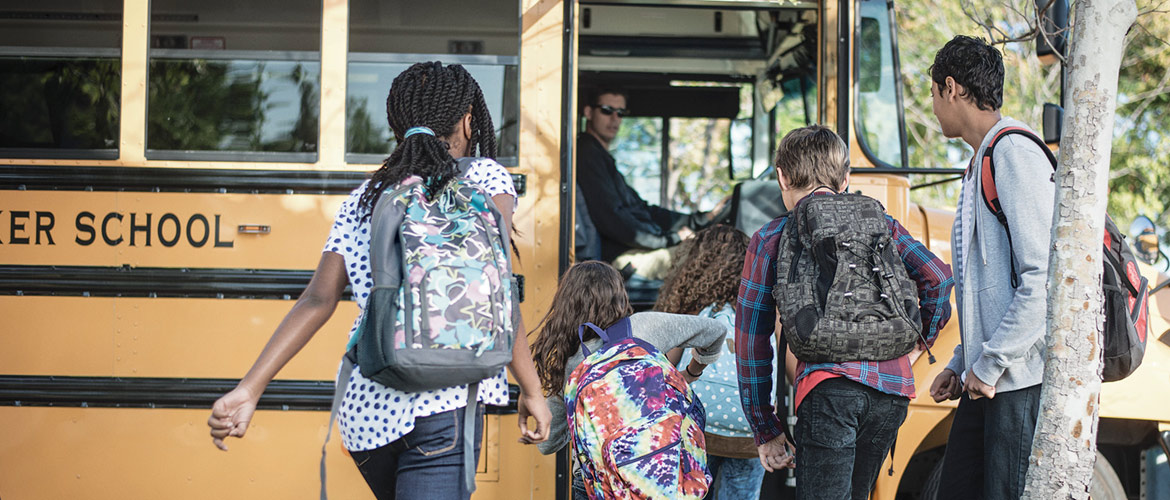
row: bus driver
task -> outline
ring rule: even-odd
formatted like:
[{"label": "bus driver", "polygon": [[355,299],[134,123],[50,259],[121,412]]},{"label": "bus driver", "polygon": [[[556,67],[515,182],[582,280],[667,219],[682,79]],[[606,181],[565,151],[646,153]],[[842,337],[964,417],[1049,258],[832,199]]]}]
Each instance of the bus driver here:
[{"label": "bus driver", "polygon": [[627,182],[617,168],[615,158],[607,151],[620,129],[623,117],[628,114],[626,92],[617,88],[601,87],[589,93],[583,111],[586,122],[585,131],[578,136],[577,161],[578,208],[582,206],[580,198],[584,198],[584,206],[596,232],[584,235],[587,241],[577,241],[577,260],[596,259],[614,263],[618,269],[632,268],[634,272],[646,278],[659,279],[665,276],[670,264],[669,253],[662,249],[676,245],[695,230],[708,223],[706,213],[687,214],[648,204]]}]

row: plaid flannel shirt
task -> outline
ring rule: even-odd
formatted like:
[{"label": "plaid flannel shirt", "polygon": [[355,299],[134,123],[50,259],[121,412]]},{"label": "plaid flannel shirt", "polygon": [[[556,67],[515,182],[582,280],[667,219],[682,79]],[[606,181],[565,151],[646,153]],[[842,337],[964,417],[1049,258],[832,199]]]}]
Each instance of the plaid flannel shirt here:
[{"label": "plaid flannel shirt", "polygon": [[[758,445],[784,434],[783,427],[775,407],[771,404],[773,387],[772,361],[775,355],[770,339],[775,333],[776,305],[772,292],[775,281],[779,237],[788,217],[782,216],[770,222],[754,234],[749,245],[736,305],[735,343],[741,403]],[[917,285],[924,334],[928,346],[932,345],[951,314],[949,298],[953,284],[951,268],[912,236],[899,222],[887,216],[891,234],[910,277]],[[811,364],[798,363],[797,386],[810,373],[823,370],[855,381],[883,392],[912,398],[916,397],[912,368],[908,356],[880,362],[867,361]],[[777,364],[783,374],[784,360],[782,356]],[[783,400],[777,402],[783,411]]]}]

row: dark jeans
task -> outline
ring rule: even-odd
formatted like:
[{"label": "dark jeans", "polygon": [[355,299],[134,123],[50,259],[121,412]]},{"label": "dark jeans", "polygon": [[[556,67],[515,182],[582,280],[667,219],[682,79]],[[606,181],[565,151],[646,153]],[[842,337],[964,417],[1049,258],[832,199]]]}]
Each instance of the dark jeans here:
[{"label": "dark jeans", "polygon": [[571,500],[589,500],[588,491],[584,483],[583,476],[578,471],[572,474],[572,491]]},{"label": "dark jeans", "polygon": [[[368,451],[351,452],[351,456],[367,483],[378,500],[409,499],[448,500],[466,500],[470,497],[463,479],[464,460],[462,431],[465,408],[455,410],[415,419],[415,427],[411,432],[387,445]],[[483,427],[482,410],[484,405],[478,405],[475,450],[478,459]]]},{"label": "dark jeans", "polygon": [[1034,433],[1039,411],[1040,384],[1029,388],[995,394],[993,399],[982,398],[972,400],[964,393],[955,414],[943,460],[938,499],[967,499],[1012,500],[1020,498],[1023,490]]},{"label": "dark jeans", "polygon": [[886,394],[864,385],[842,377],[822,381],[806,395],[797,412],[798,419],[794,433],[796,438],[796,494],[798,499],[834,500],[839,499],[865,500],[874,486],[882,464],[896,437],[899,428],[905,419],[909,400],[904,397]]}]

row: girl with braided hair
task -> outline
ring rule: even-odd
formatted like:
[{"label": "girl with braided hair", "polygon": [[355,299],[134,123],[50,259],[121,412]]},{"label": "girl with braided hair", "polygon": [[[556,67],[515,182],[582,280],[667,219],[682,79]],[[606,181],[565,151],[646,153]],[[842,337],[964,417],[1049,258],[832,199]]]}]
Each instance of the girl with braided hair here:
[{"label": "girl with braided hair", "polygon": [[[479,85],[462,66],[431,62],[414,64],[393,81],[387,100],[387,116],[398,145],[378,170],[341,205],[316,272],[307,287],[273,335],[255,363],[236,388],[215,402],[209,422],[214,445],[226,451],[226,437],[243,437],[265,387],[288,361],[305,345],[332,314],[347,284],[360,309],[364,309],[373,284],[369,265],[371,215],[381,192],[412,176],[420,176],[432,195],[459,174],[456,157],[482,156],[468,167],[464,177],[484,189],[504,217],[504,231],[511,231],[516,195],[509,173],[491,158],[496,154],[494,128]],[[468,499],[472,485],[464,484],[463,433],[460,428],[468,402],[466,385],[416,393],[397,390],[365,378],[357,368],[353,370],[338,411],[342,440],[374,494],[379,500],[401,498]],[[518,409],[522,442],[535,443],[547,440],[551,418],[526,341],[514,342],[512,361],[508,366],[521,387]],[[497,376],[480,381],[477,400],[483,404],[506,405],[508,401],[507,379],[502,369]],[[482,437],[482,419],[476,419],[476,454]],[[532,415],[537,426],[529,428],[528,417]],[[357,331],[360,314],[349,334]],[[521,322],[516,331],[525,331]]]}]

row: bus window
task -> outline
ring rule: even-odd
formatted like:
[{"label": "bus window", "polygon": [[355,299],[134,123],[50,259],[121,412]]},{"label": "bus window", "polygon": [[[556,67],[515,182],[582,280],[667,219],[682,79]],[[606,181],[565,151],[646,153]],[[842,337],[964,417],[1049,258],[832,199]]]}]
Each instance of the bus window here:
[{"label": "bus window", "polygon": [[669,166],[670,174],[666,189],[668,207],[685,212],[693,212],[709,209],[730,192],[730,128],[732,120],[725,118],[672,118],[670,128],[671,141]]},{"label": "bus window", "polygon": [[[393,79],[412,64],[435,56],[400,54],[352,53],[349,59],[349,74],[346,117],[347,121],[347,163],[380,163],[394,148],[396,142],[387,123],[385,112],[385,100]],[[515,101],[518,72],[515,57],[464,58],[446,56],[438,58],[449,64],[461,63],[481,86],[489,112],[497,131],[498,157],[503,165],[513,166],[517,164],[518,129],[515,105],[506,106],[507,101]],[[483,65],[460,61],[493,60]]]},{"label": "bus window", "polygon": [[[816,122],[816,113],[817,91],[815,79],[809,76],[787,79],[781,84],[775,87],[773,99],[775,103],[772,111],[775,145],[791,130],[810,125]],[[762,171],[756,171],[755,176],[761,175]]]},{"label": "bus window", "polygon": [[895,45],[891,23],[893,8],[883,1],[863,0],[860,4],[859,37],[857,43],[857,103],[857,121],[858,139],[866,156],[878,166],[905,167],[905,150],[906,146],[903,110],[901,104],[900,78],[895,71]]},{"label": "bus window", "polygon": [[350,163],[378,164],[394,149],[395,141],[385,117],[385,100],[393,79],[415,62],[438,60],[446,64],[462,64],[481,86],[487,106],[497,132],[497,159],[506,166],[516,166],[518,162],[518,105],[519,5],[512,1],[490,0],[479,2],[475,9],[469,9],[453,0],[442,0],[420,3],[355,0],[350,2],[348,81],[346,104],[346,161]]},{"label": "bus window", "polygon": [[[738,176],[745,178],[752,160],[752,85],[720,82],[673,81],[656,85],[640,79],[628,85],[631,113],[659,116],[630,116],[625,118],[611,147],[618,169],[629,184],[647,203],[685,212],[709,210],[730,193],[736,175],[733,164],[744,165],[743,173]],[[701,100],[713,97],[704,107],[688,107],[687,103]],[[671,93],[683,97],[672,98]]]},{"label": "bus window", "polygon": [[663,174],[662,161],[664,121],[663,117],[644,117],[630,116],[623,120],[621,129],[612,144],[612,152],[619,171],[622,175],[647,203],[654,205],[662,205],[662,178]]},{"label": "bus window", "polygon": [[179,0],[156,0],[152,1],[151,46],[148,80],[147,158],[156,159],[316,162],[319,131],[321,3],[307,0],[240,2],[223,1],[192,3]]},{"label": "bus window", "polygon": [[672,118],[670,126],[670,182],[666,187],[666,198],[670,208],[687,212],[712,210],[716,204],[731,193],[734,181],[746,177],[752,157],[752,120],[754,92],[752,84],[720,84],[716,86],[735,89],[739,96],[738,114],[734,117]]},{"label": "bus window", "polygon": [[615,87],[629,93],[628,106],[632,116],[626,118],[610,149],[625,180],[648,203],[684,212],[709,210],[735,190],[735,185],[766,173],[779,134],[817,121],[816,62],[817,11],[814,4],[795,2],[787,6],[725,9],[687,5],[669,8],[647,5],[588,4],[582,6],[579,51],[579,104],[594,86]]},{"label": "bus window", "polygon": [[[764,120],[759,123],[767,123],[766,116],[756,116],[757,111],[762,114],[762,109],[756,102],[755,85],[742,84],[740,88],[740,111],[738,116],[731,121],[729,133],[730,157],[729,171],[732,179],[742,179],[751,177],[753,166],[757,158],[769,156],[767,143],[757,143],[754,139],[754,127],[758,118]],[[756,147],[764,150],[755,153]]]},{"label": "bus window", "polygon": [[0,151],[6,158],[112,159],[118,156],[121,73],[120,42],[123,4],[119,1],[58,0],[37,2],[19,10],[6,10],[0,22],[0,88],[5,89],[0,98]]}]

